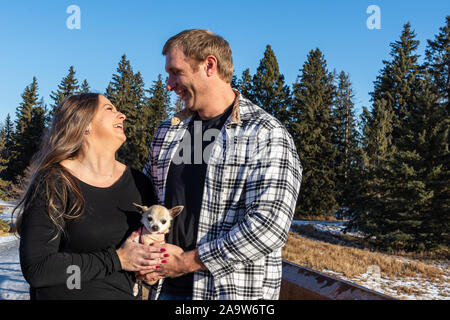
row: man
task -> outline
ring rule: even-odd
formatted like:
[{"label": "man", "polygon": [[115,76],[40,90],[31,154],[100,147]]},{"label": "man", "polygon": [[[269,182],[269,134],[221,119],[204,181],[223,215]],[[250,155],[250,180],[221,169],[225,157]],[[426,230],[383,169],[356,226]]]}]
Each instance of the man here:
[{"label": "man", "polygon": [[152,180],[157,191],[160,203],[168,207],[182,205],[186,208],[174,220],[168,239],[169,244],[154,247],[155,252],[164,251],[166,258],[150,273],[141,272],[140,279],[163,278],[152,298],[172,299],[278,299],[281,281],[281,248],[285,244],[293,215],[300,186],[302,169],[292,139],[280,122],[231,88],[230,84],[233,73],[232,53],[228,43],[222,38],[209,31],[196,29],[184,31],[167,40],[162,52],[166,57],[166,70],[169,76],[167,88],[180,96],[186,108],[159,127],[151,144],[149,159],[144,171]]}]

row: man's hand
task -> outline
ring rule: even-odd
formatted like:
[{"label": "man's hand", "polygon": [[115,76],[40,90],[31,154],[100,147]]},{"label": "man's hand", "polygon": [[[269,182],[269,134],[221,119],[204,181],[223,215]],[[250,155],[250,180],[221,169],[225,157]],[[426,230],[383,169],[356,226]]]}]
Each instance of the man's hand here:
[{"label": "man's hand", "polygon": [[166,277],[174,278],[202,269],[206,269],[198,256],[197,250],[185,252],[179,247],[171,244],[163,243],[165,244],[157,244],[150,246],[153,253],[162,253],[163,257],[160,264],[156,265],[153,270],[142,270],[138,272],[137,279],[145,281],[149,281]]}]

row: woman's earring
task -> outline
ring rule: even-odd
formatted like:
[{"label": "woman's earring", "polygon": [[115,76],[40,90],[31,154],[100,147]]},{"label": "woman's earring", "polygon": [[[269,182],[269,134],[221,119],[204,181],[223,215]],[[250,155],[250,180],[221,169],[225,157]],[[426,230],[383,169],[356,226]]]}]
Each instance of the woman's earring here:
[{"label": "woman's earring", "polygon": [[90,134],[90,130],[88,129],[86,130],[85,131],[85,135],[89,135]]}]

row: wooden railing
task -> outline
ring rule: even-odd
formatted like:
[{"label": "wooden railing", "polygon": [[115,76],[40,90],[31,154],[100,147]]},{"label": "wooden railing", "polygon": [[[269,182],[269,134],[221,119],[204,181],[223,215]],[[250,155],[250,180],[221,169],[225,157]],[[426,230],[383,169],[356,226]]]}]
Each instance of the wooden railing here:
[{"label": "wooden railing", "polygon": [[280,300],[397,300],[394,298],[383,294],[358,285],[354,283],[336,278],[317,271],[309,269],[285,260],[283,260],[283,272],[280,296]]}]

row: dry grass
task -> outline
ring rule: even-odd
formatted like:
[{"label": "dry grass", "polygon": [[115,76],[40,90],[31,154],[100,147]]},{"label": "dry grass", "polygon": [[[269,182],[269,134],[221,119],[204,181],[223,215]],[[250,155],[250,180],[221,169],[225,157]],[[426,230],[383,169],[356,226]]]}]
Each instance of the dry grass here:
[{"label": "dry grass", "polygon": [[367,249],[354,248],[310,239],[291,232],[287,242],[283,250],[283,258],[306,267],[317,270],[330,270],[334,272],[342,274],[348,278],[355,278],[367,272],[369,266],[379,266],[381,270],[381,277],[386,278],[416,277],[420,274],[423,277],[439,282],[444,281],[442,270],[419,261],[402,261],[386,254],[371,251]]}]

